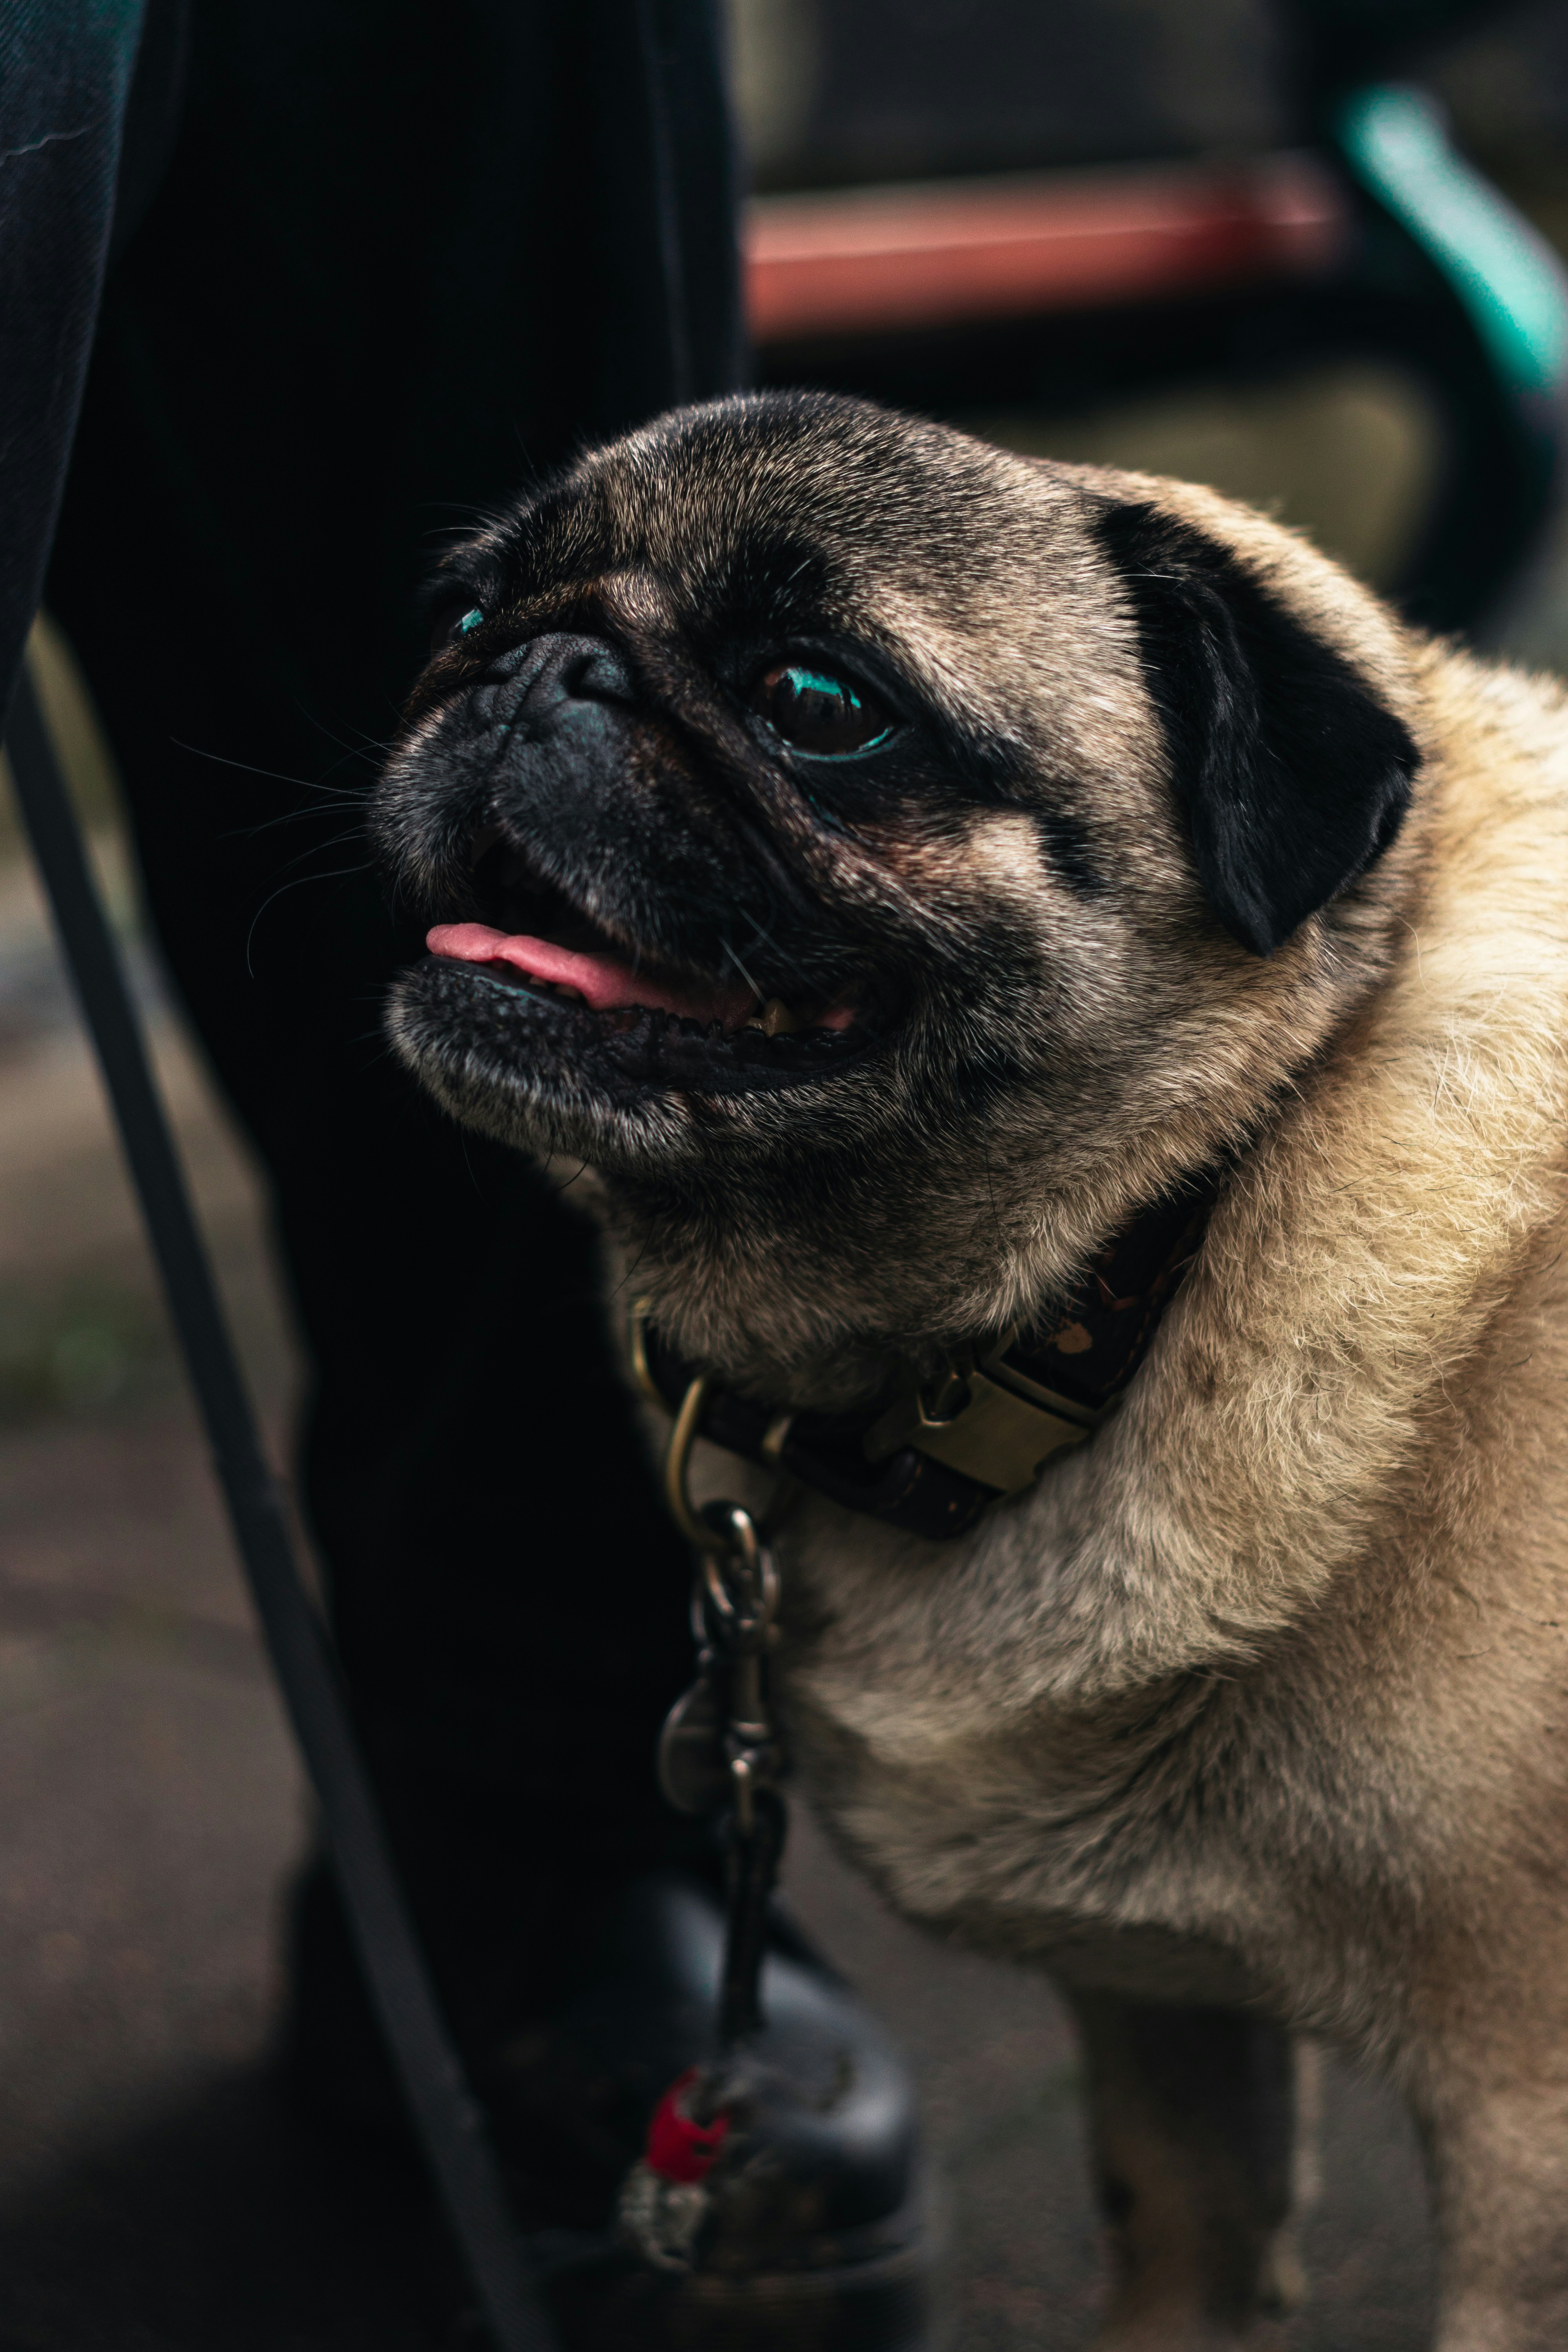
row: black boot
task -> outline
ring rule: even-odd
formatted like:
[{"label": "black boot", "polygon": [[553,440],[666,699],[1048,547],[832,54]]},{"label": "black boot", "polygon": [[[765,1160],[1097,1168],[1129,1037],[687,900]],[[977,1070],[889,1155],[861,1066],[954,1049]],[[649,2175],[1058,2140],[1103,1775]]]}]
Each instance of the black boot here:
[{"label": "black boot", "polygon": [[[569,2352],[931,2352],[934,2340],[931,2235],[912,2080],[903,2058],[879,2024],[775,1905],[763,1982],[763,2028],[722,2055],[715,2032],[725,1916],[712,1877],[664,1869],[629,1880],[599,1906],[586,1937],[577,1918],[563,1918],[561,1942],[575,1948],[572,1990],[542,2010],[521,2002],[505,2023],[491,2004],[453,1999],[451,1958],[441,1967],[455,2022]],[[285,2058],[296,2098],[315,2113],[387,2138],[405,2130],[324,1868],[303,1881],[296,1906],[294,1994]]]}]

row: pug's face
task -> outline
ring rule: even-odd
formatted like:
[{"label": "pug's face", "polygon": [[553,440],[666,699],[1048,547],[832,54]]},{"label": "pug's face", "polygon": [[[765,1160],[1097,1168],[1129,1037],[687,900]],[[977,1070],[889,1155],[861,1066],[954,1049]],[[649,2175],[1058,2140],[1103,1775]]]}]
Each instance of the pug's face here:
[{"label": "pug's face", "polygon": [[735,1375],[820,1383],[820,1366],[950,1345],[1042,1308],[1080,1253],[1234,1140],[1377,980],[1409,859],[1391,855],[1416,770],[1402,639],[1376,605],[1310,551],[1256,518],[1173,485],[1017,459],[951,431],[833,397],[766,394],[681,413],[585,458],[450,559],[435,651],[379,791],[374,823],[389,869],[429,925],[427,955],[395,987],[389,1024],[398,1053],[456,1117],[524,1149],[590,1161],[669,1336]]}]

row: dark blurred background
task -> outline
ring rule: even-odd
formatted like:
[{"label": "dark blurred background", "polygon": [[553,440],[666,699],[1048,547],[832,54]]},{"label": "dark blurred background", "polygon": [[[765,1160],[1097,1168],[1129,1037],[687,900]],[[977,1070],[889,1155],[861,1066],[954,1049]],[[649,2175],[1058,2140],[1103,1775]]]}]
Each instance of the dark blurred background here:
[{"label": "dark blurred background", "polygon": [[[1568,669],[1568,546],[1557,503],[1567,329],[1554,254],[1568,252],[1568,6],[1422,9],[1410,0],[1286,10],[1259,0],[730,0],[734,89],[757,199],[750,230],[761,379],[839,383],[952,416],[1016,447],[1187,476],[1274,509],[1426,619],[1534,666]],[[309,1828],[298,1776],[240,1590],[93,1076],[6,803],[0,802],[0,2347],[306,2352],[440,2344],[447,2284],[409,2184],[295,2137],[268,2084],[279,1896]],[[914,2048],[952,2192],[961,2343],[980,2352],[1080,2345],[1091,2332],[1099,2259],[1078,2149],[1070,2042],[1045,1986],[914,1938],[830,1862],[803,1823],[789,1868],[797,1907]],[[268,1255],[258,1186],[143,938],[110,760],[68,647],[46,623],[32,656],[135,971],[252,1377],[281,1456],[300,1366]],[[1293,2352],[1416,2352],[1430,2325],[1429,2252],[1415,2151],[1394,2104],[1321,2053],[1304,2053],[1307,2301],[1278,2335]]]},{"label": "dark blurred background", "polygon": [[[1565,382],[1563,287],[1553,251],[1563,232],[1568,20],[1557,5],[1482,10],[1408,0],[1220,0],[1186,10],[1140,0],[1074,7],[870,0],[733,0],[734,86],[759,203],[755,228],[765,252],[844,235],[896,246],[900,192],[915,238],[984,241],[984,190],[1013,202],[1004,232],[1021,251],[1033,206],[1039,249],[1009,287],[995,283],[995,252],[973,255],[992,296],[958,287],[877,321],[871,285],[859,326],[831,300],[762,303],[759,367],[763,381],[823,380],[943,415],[1026,451],[1187,476],[1280,512],[1434,627],[1491,634],[1523,612],[1522,587],[1554,501]],[[1533,617],[1531,657],[1552,657]]]},{"label": "dark blurred background", "polygon": [[1402,0],[1323,0],[1284,8],[1268,0],[1104,0],[1084,7],[1058,0],[729,0],[732,85],[754,188],[762,190],[1258,152],[1297,145],[1319,134],[1322,89],[1388,75],[1419,81],[1449,107],[1463,150],[1528,210],[1562,202],[1568,117],[1568,26],[1552,0],[1479,7]]}]

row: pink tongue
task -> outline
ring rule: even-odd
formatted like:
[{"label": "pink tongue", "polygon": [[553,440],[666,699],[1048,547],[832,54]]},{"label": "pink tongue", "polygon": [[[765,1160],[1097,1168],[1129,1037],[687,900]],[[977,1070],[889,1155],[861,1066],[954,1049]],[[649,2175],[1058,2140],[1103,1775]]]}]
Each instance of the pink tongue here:
[{"label": "pink tongue", "polygon": [[489,926],[471,922],[437,926],[428,932],[426,944],[431,954],[459,961],[508,964],[532,977],[575,989],[595,1012],[642,1007],[706,1023],[721,1022],[728,1030],[739,1027],[758,1004],[754,992],[742,984],[709,990],[671,988],[605,955],[581,953],[525,935],[506,935]]}]

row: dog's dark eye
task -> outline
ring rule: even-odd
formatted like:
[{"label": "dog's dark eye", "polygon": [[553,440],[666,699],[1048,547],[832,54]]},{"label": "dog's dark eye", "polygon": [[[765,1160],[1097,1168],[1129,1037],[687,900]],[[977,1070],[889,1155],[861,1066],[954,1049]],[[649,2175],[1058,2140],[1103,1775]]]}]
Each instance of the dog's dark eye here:
[{"label": "dog's dark eye", "polygon": [[892,717],[864,689],[830,672],[801,663],[778,665],[762,675],[752,692],[752,706],[786,745],[819,756],[840,756],[866,750],[892,731]]},{"label": "dog's dark eye", "polygon": [[430,649],[433,654],[454,642],[460,642],[481,625],[485,617],[482,607],[470,604],[465,608],[459,601],[447,598],[431,615]]}]

